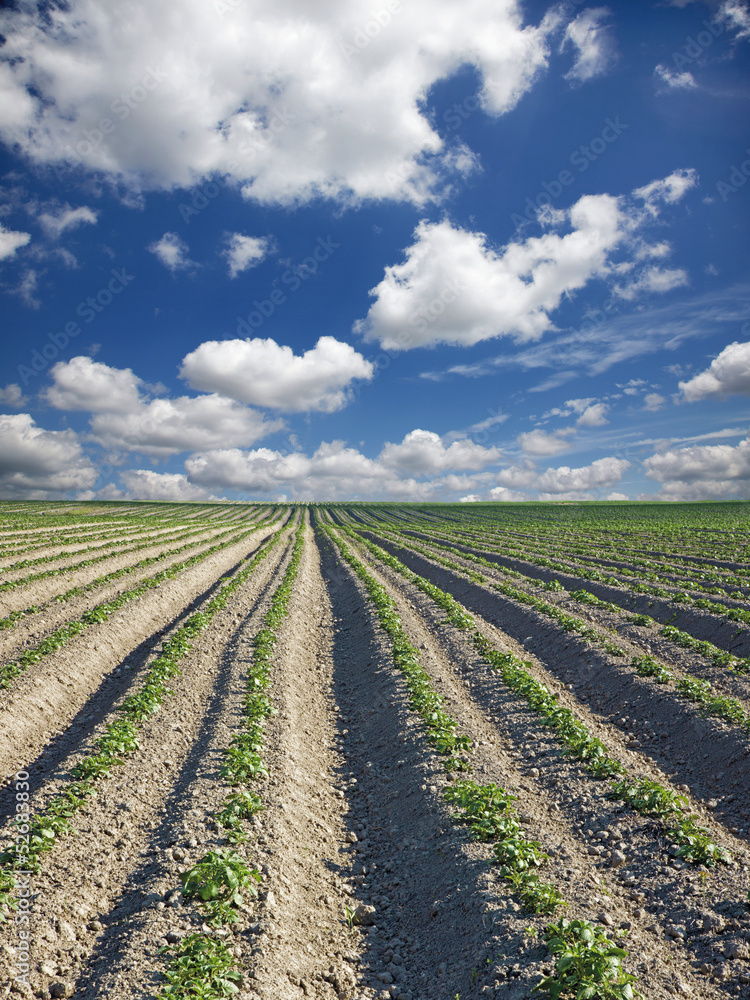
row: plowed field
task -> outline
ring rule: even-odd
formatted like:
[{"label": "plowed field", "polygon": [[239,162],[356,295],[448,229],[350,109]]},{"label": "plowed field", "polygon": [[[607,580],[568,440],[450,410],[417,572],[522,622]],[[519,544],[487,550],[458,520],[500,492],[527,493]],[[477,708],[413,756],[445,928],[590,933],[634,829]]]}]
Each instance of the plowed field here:
[{"label": "plowed field", "polygon": [[468,1000],[481,997],[720,998],[750,996],[750,575],[747,559],[750,518],[745,504],[435,505],[13,504],[0,507],[0,756],[2,996],[109,998],[233,996],[269,1000]]}]

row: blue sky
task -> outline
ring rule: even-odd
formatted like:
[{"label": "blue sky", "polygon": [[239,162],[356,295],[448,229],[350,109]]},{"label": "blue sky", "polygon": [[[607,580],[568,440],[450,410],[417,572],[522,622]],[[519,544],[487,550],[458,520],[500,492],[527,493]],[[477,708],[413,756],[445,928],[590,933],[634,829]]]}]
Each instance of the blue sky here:
[{"label": "blue sky", "polygon": [[521,500],[750,498],[750,285],[747,236],[750,193],[750,8],[745,0],[585,3],[424,0],[183,0],[16,2],[0,11],[0,271],[4,340],[0,378],[0,496],[7,498]]}]

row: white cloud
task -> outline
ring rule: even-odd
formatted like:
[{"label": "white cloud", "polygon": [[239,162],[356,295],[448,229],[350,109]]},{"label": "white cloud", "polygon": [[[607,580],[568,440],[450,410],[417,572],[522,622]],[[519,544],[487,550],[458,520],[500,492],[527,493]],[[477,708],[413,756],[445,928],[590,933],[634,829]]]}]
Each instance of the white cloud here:
[{"label": "white cloud", "polygon": [[675,171],[665,178],[655,180],[633,191],[633,196],[638,199],[643,200],[653,213],[656,213],[656,203],[660,201],[669,204],[673,204],[680,200],[688,191],[697,186],[698,182],[698,176],[696,170],[689,168],[684,168]]},{"label": "white cloud", "polygon": [[741,39],[750,37],[750,10],[747,5],[739,0],[726,0],[721,5],[718,13],[718,17],[724,20],[730,29],[737,31],[736,38]]},{"label": "white cloud", "polygon": [[662,408],[666,401],[665,397],[658,393],[647,393],[644,398],[644,404],[643,409],[652,412],[656,412]]},{"label": "white cloud", "polygon": [[60,410],[87,411],[94,413],[105,412],[115,413],[120,412],[127,413],[136,410],[141,404],[141,391],[144,385],[131,369],[117,369],[95,361],[86,356],[76,356],[69,361],[55,363],[50,373],[54,384],[42,394],[49,404]]},{"label": "white cloud", "polygon": [[572,433],[571,429],[562,429],[549,434],[539,429],[523,433],[518,436],[517,440],[523,450],[527,454],[537,456],[553,456],[569,449],[570,443],[564,436]]},{"label": "white cloud", "polygon": [[271,246],[271,241],[264,237],[251,237],[238,233],[233,233],[228,236],[229,246],[225,253],[229,266],[229,273],[231,278],[235,278],[238,274],[258,265],[267,255]]},{"label": "white cloud", "polygon": [[565,75],[566,79],[584,82],[606,73],[614,63],[616,56],[616,45],[610,28],[602,23],[611,15],[611,11],[605,7],[583,10],[566,28],[562,49],[572,47],[576,53],[574,64],[570,71]]},{"label": "white cloud", "polygon": [[15,291],[30,308],[36,309],[40,307],[41,301],[37,296],[39,273],[33,269],[26,269],[18,287]]},{"label": "white cloud", "polygon": [[91,487],[97,478],[98,472],[83,452],[76,435],[72,430],[49,431],[37,426],[29,413],[12,415],[0,415],[0,492],[5,498],[38,499],[53,498],[67,492]]},{"label": "white cloud", "polygon": [[198,501],[218,500],[220,498],[201,488],[190,483],[185,474],[157,473],[151,470],[128,470],[120,473],[119,478],[125,488],[125,492],[120,493],[123,499],[163,502]]},{"label": "white cloud", "polygon": [[429,447],[415,447],[411,453],[412,465],[407,459],[406,449],[399,453],[383,448],[388,460],[368,458],[342,441],[322,442],[312,455],[297,452],[285,453],[265,448],[247,451],[237,448],[217,449],[189,456],[185,463],[190,483],[219,492],[235,490],[261,497],[285,495],[298,499],[381,499],[404,500],[451,499],[485,488],[495,479],[489,472],[472,475],[449,473],[424,481],[414,478],[426,472],[480,465],[488,456],[489,448],[481,451],[440,449],[439,441],[431,454]]},{"label": "white cloud", "polygon": [[186,243],[176,233],[167,232],[158,240],[149,245],[147,249],[158,257],[163,265],[173,272],[190,268],[197,265],[189,257],[189,249]]},{"label": "white cloud", "polygon": [[30,234],[25,232],[9,230],[0,222],[0,260],[14,256],[17,249],[28,244],[31,238]]},{"label": "white cloud", "polygon": [[516,0],[409,0],[387,15],[390,21],[379,26],[369,0],[299,5],[299,0],[256,0],[252,3],[228,3],[223,11],[205,0],[132,0],[125,8],[92,0],[72,0],[64,5],[23,4],[0,15],[6,60],[0,78],[4,110],[0,116],[0,136],[36,162],[81,165],[137,190],[190,187],[205,177],[228,176],[249,197],[265,203],[293,204],[319,196],[349,199],[396,197],[422,204],[442,182],[441,173],[467,168],[467,152],[442,142],[421,102],[434,84],[470,64],[480,77],[480,99],[487,114],[499,115],[513,108],[546,66],[555,18],[547,18],[540,27],[526,26]]},{"label": "white cloud", "polygon": [[686,382],[679,382],[679,389],[686,401],[693,402],[711,396],[750,395],[750,342],[733,342],[723,349],[712,362],[708,369]]},{"label": "white cloud", "polygon": [[252,444],[284,426],[283,420],[267,420],[264,415],[239,403],[214,394],[196,397],[148,398],[149,387],[129,369],[117,369],[84,357],[78,357],[56,364],[51,372],[54,383],[46,392],[46,400],[59,409],[84,410],[93,413],[90,424],[93,439],[112,451],[135,451],[155,457],[164,457],[181,452]]},{"label": "white cloud", "polygon": [[582,197],[567,213],[572,231],[562,236],[552,232],[509,245],[498,252],[488,246],[486,235],[457,228],[447,221],[437,223],[421,222],[415,231],[415,242],[406,249],[406,262],[386,268],[384,279],[369,293],[376,298],[365,319],[355,324],[355,331],[364,335],[367,341],[378,340],[386,349],[403,350],[440,343],[467,345],[511,333],[520,341],[538,340],[553,324],[547,314],[558,306],[562,297],[584,286],[593,276],[606,270],[607,254],[622,240],[621,215],[616,199],[606,195]]},{"label": "white cloud", "polygon": [[220,394],[247,403],[292,412],[317,411],[332,412],[345,406],[350,396],[350,385],[354,379],[370,380],[374,373],[373,365],[348,344],[324,335],[313,348],[296,357],[291,347],[279,345],[271,339],[230,340],[205,342],[183,359],[180,375],[191,387]]},{"label": "white cloud", "polygon": [[450,471],[475,471],[495,462],[500,458],[501,452],[495,447],[486,448],[466,439],[453,441],[447,448],[437,433],[416,429],[407,434],[400,444],[386,443],[378,459],[386,466],[405,472],[412,476],[441,474]]},{"label": "white cloud", "polygon": [[597,403],[589,406],[585,409],[576,422],[578,427],[591,427],[604,426],[610,422],[605,418],[610,406],[605,403]]},{"label": "white cloud", "polygon": [[689,283],[688,274],[682,269],[665,269],[654,266],[647,266],[631,283],[624,285],[615,285],[614,294],[623,299],[630,301],[647,293],[664,293],[678,287],[684,287]]},{"label": "white cloud", "polygon": [[[616,289],[620,297],[632,298],[639,293],[665,292],[688,281],[683,270],[666,270],[643,262],[654,256],[662,257],[671,250],[668,243],[648,244],[639,231],[659,216],[659,202],[674,203],[698,181],[694,170],[679,170],[632,192],[646,206],[636,205],[633,200],[604,194],[583,196],[568,209],[539,214],[539,223],[553,231],[496,249],[489,245],[484,233],[467,231],[446,220],[436,223],[421,221],[414,232],[414,242],[404,250],[406,261],[386,267],[383,280],[369,291],[374,300],[366,317],[354,323],[354,332],[391,350],[405,350],[443,343],[466,346],[508,334],[520,342],[537,341],[555,325],[549,315],[567,298],[593,280],[629,274],[629,283]],[[626,255],[615,260],[618,248]]]},{"label": "white cloud", "polygon": [[26,405],[29,401],[28,397],[23,396],[22,391],[19,385],[14,383],[9,383],[4,388],[0,388],[0,405],[9,406],[15,408],[19,408]]},{"label": "white cloud", "polygon": [[666,65],[660,64],[655,67],[654,73],[669,89],[691,89],[697,86],[693,75],[687,71],[679,73],[669,69]]},{"label": "white cloud", "polygon": [[750,437],[735,445],[699,445],[678,449],[672,449],[650,456],[644,463],[647,477],[663,483],[659,496],[663,499],[694,500],[715,498],[728,499],[735,497],[750,499]]},{"label": "white cloud", "polygon": [[[501,487],[521,489],[524,493],[537,491],[540,499],[559,498],[563,494],[572,498],[586,492],[610,487],[619,482],[624,472],[630,465],[629,461],[609,456],[596,460],[591,465],[577,468],[563,466],[556,468],[549,468],[541,472],[514,467],[501,471],[496,480]],[[497,490],[491,490],[490,495],[494,497]]]},{"label": "white cloud", "polygon": [[70,228],[75,228],[83,224],[95,224],[98,217],[97,213],[86,205],[73,209],[68,203],[58,206],[46,212],[39,214],[38,219],[49,239],[58,239],[63,232]]}]

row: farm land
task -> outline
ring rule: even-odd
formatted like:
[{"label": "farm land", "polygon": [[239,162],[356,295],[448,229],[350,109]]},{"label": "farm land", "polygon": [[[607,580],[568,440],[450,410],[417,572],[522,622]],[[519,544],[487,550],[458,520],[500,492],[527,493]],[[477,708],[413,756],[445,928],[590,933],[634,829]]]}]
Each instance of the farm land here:
[{"label": "farm land", "polygon": [[0,996],[102,998],[239,998],[243,1000],[471,1000],[481,998],[750,998],[750,506],[740,503],[420,504],[62,503],[0,503],[0,962]]}]

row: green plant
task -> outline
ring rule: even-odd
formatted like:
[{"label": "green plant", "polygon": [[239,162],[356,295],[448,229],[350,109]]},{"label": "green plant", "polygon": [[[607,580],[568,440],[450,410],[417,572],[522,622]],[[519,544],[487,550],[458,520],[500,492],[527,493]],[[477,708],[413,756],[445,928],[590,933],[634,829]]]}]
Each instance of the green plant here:
[{"label": "green plant", "polygon": [[242,979],[240,972],[233,968],[233,958],[226,945],[217,939],[199,934],[191,934],[175,945],[168,945],[159,950],[160,954],[174,952],[174,960],[165,973],[168,985],[163,989],[161,996],[170,1000],[210,1000],[232,996],[238,992]]},{"label": "green plant", "polygon": [[608,798],[621,799],[637,811],[644,815],[657,817],[661,819],[668,819],[679,813],[688,806],[688,801],[685,796],[679,795],[655,782],[645,779],[625,779],[613,784],[611,790],[608,794]]},{"label": "green plant", "polygon": [[243,889],[253,896],[258,894],[253,882],[261,882],[259,871],[249,869],[243,858],[228,848],[220,848],[206,854],[193,868],[180,874],[180,880],[183,885],[183,895],[187,900],[196,896],[205,904],[211,924],[216,925],[236,922],[237,917],[235,910],[244,904]]},{"label": "green plant", "polygon": [[553,1000],[568,994],[574,994],[577,1000],[629,1000],[638,995],[631,986],[636,977],[625,972],[621,960],[627,956],[627,952],[610,941],[602,931],[588,921],[582,920],[567,921],[561,918],[559,922],[548,926],[544,933],[548,949],[556,958],[555,973],[542,979],[532,990],[548,992]]}]

